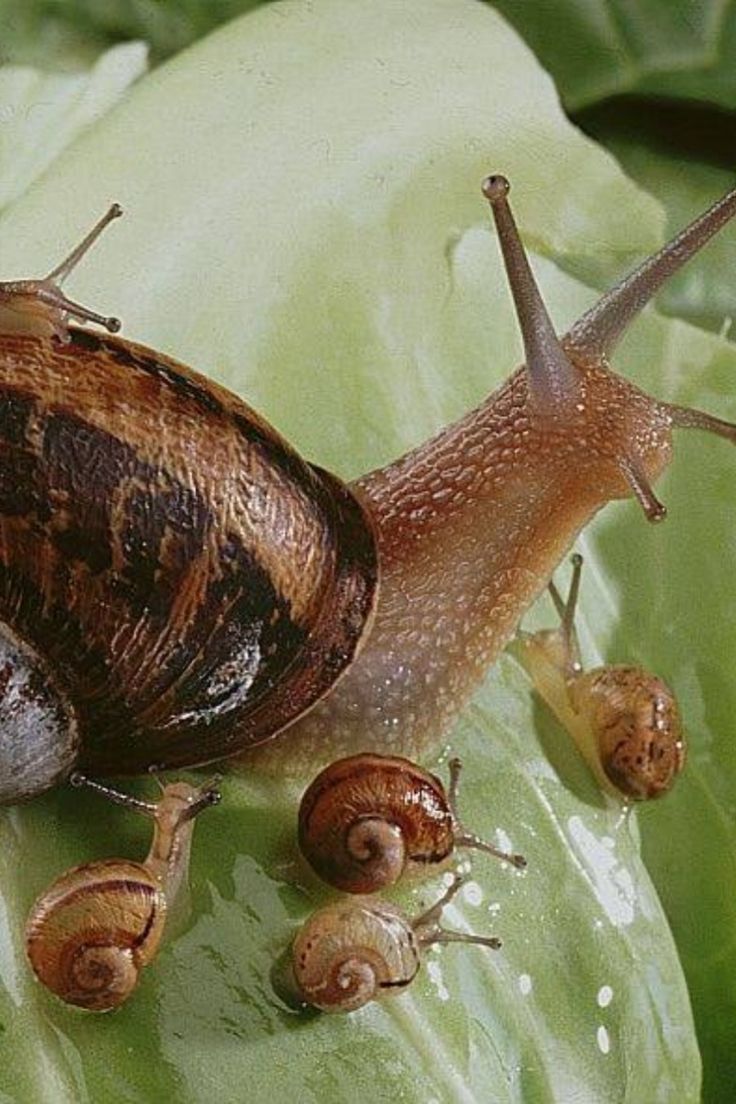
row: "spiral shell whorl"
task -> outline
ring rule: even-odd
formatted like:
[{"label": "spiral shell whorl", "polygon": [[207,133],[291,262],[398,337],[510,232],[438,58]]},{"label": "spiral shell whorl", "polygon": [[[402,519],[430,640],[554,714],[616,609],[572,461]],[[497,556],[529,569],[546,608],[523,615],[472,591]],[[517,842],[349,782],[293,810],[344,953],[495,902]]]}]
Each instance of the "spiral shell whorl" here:
[{"label": "spiral shell whorl", "polygon": [[299,813],[299,839],[301,850],[318,875],[329,884],[346,892],[361,894],[375,892],[398,881],[408,861],[424,863],[443,860],[453,848],[454,824],[442,784],[432,775],[404,758],[363,754],[336,761],[318,775],[303,796]]},{"label": "spiral shell whorl", "polygon": [[149,962],[157,950],[165,924],[166,902],[158,882],[141,864],[119,860],[108,860],[79,866],[63,874],[34,904],[26,924],[26,950],[30,964],[39,980],[65,1002],[94,1011],[112,1009],[124,1002],[136,986],[140,969]]},{"label": "spiral shell whorl", "polygon": [[313,914],[298,934],[293,947],[294,976],[301,995],[310,1004],[326,1012],[347,1012],[355,1010],[387,993],[398,991],[411,983],[420,966],[419,948],[413,929],[397,908],[387,903],[367,898],[354,898],[325,907]]},{"label": "spiral shell whorl", "polygon": [[[400,877],[405,867],[407,859],[403,833],[398,825],[378,817],[365,817],[353,822],[346,831],[344,838],[346,852],[354,862],[360,864],[364,879],[359,885],[357,892],[366,892],[364,885],[373,890],[395,883]],[[355,881],[351,879],[351,886],[356,885]]]},{"label": "spiral shell whorl", "polygon": [[63,996],[64,1001],[95,1011],[110,1009],[123,1003],[137,985],[139,969],[132,950],[113,945],[83,945],[78,948],[70,959],[66,975],[69,986]]}]

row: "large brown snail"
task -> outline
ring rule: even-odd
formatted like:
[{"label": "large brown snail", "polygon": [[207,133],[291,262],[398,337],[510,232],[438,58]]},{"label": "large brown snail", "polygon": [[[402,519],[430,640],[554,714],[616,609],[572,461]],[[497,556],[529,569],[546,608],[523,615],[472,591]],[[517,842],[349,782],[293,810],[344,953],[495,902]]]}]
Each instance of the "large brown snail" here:
[{"label": "large brown snail", "polygon": [[26,952],[34,973],[47,988],[65,1002],[91,1011],[106,1011],[120,1006],[137,986],[141,969],[149,964],[159,949],[168,914],[187,877],[195,816],[220,800],[214,781],[197,788],[183,781],[166,785],[158,802],[150,804],[84,779],[110,799],[142,813],[154,820],[154,834],[148,855],[142,863],[116,858],[86,863],[66,871],[40,895],[30,910],[25,931]]},{"label": "large brown snail", "polygon": [[603,298],[558,340],[538,292],[509,209],[507,180],[495,175],[483,184],[496,222],[526,349],[526,363],[480,407],[418,449],[349,486],[306,462],[240,399],[188,369],[140,345],[67,326],[69,317],[117,325],[67,300],[57,286],[92,243],[105,221],[45,280],[0,284],[0,801],[14,802],[44,791],[76,768],[98,775],[141,772],[153,763],[169,768],[231,757],[291,729],[267,754],[282,769],[309,769],[365,748],[417,758],[445,732],[581,528],[607,501],[634,495],[652,521],[665,514],[651,487],[670,459],[672,429],[701,428],[736,441],[736,427],[707,414],[652,399],[610,370],[607,357],[624,330],[666,279],[736,213],[734,189]]},{"label": "large brown snail", "polygon": [[369,895],[397,882],[408,867],[426,867],[444,862],[458,847],[484,851],[520,869],[527,865],[523,855],[502,851],[464,828],[457,813],[461,761],[456,757],[449,762],[450,784],[448,792],[439,778],[403,757],[365,753],[333,762],[314,779],[301,798],[298,819],[299,846],[306,859],[324,881],[346,892]]},{"label": "large brown snail", "polygon": [[611,664],[584,671],[575,629],[575,617],[583,560],[577,553],[572,559],[573,569],[567,600],[563,601],[554,583],[550,583],[550,591],[560,618],[559,629],[520,634],[520,655],[539,692],[571,735],[602,789],[614,796],[628,800],[640,800],[662,796],[671,788],[685,763],[686,743],[676,698],[664,680],[639,666]]},{"label": "large brown snail", "polygon": [[435,944],[461,942],[497,949],[502,945],[500,939],[449,930],[441,926],[442,911],[462,887],[463,879],[456,875],[444,894],[430,909],[413,919],[408,918],[398,907],[374,897],[352,897],[329,905],[312,914],[298,933],[292,948],[292,968],[298,996],[307,1003],[325,1012],[352,1012],[373,1000],[402,992],[415,978],[420,968],[423,949]]}]

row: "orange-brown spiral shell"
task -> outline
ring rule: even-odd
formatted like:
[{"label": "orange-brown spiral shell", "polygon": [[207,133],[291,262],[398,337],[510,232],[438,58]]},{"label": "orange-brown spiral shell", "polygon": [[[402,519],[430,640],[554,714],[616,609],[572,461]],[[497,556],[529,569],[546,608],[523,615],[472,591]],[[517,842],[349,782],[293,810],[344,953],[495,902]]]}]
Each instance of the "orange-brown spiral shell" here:
[{"label": "orange-brown spiral shell", "polygon": [[136,986],[140,969],[152,959],[159,945],[165,922],[166,902],[158,882],[142,865],[132,862],[112,859],[82,865],[64,873],[35,902],[28,917],[25,934],[27,956],[36,975],[45,986],[67,1003],[95,1011],[109,1010],[123,1003]]},{"label": "orange-brown spiral shell", "polygon": [[678,705],[672,692],[663,680],[639,667],[612,665],[593,670],[580,677],[575,686],[576,701],[585,693],[588,697],[587,710],[598,744],[602,769],[613,786],[626,797],[636,800],[651,799],[662,795],[670,789],[685,763],[686,747]]},{"label": "orange-brown spiral shell", "polygon": [[401,875],[407,862],[427,863],[442,861],[452,851],[454,843],[454,821],[443,786],[439,779],[405,758],[361,754],[336,761],[320,773],[304,793],[299,810],[299,841],[302,852],[318,875],[328,883],[346,892],[369,893],[395,882]]},{"label": "orange-brown spiral shell", "polygon": [[353,1012],[370,1001],[400,990],[412,982],[420,966],[419,946],[411,925],[397,908],[380,900],[354,898],[338,902],[314,913],[299,932],[293,946],[293,972],[300,994],[310,1004],[326,1012]]}]

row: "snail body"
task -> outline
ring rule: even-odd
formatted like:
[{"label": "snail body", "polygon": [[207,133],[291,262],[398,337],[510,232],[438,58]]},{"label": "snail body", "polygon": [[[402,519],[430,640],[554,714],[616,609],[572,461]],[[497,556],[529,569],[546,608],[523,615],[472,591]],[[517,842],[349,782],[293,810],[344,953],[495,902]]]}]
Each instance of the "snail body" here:
[{"label": "snail body", "polygon": [[347,893],[372,894],[398,881],[408,866],[438,864],[447,859],[458,845],[485,850],[518,867],[526,865],[522,855],[504,853],[462,828],[457,813],[457,796],[461,763],[457,758],[450,762],[451,785],[449,795],[440,779],[407,759],[366,753],[335,761],[315,778],[302,797],[297,820],[300,850],[318,875],[326,882]]},{"label": "snail body", "polygon": [[[304,460],[236,396],[166,357],[120,338],[68,327],[69,316],[117,329],[117,320],[100,317],[64,298],[58,286],[95,238],[104,222],[45,280],[0,284],[0,629],[42,668],[57,706],[51,726],[24,725],[25,739],[38,741],[37,756],[0,734],[0,800],[21,800],[50,787],[75,767],[100,775],[138,773],[153,763],[166,767],[192,765],[248,752],[243,761],[300,774],[365,748],[416,757],[436,746],[580,530],[607,501],[635,495],[652,521],[665,514],[651,487],[670,459],[673,427],[700,428],[736,440],[735,427],[706,414],[652,399],[611,371],[607,357],[618,338],[663,282],[736,213],[735,189],[606,295],[559,340],[539,295],[510,212],[505,178],[489,177],[483,188],[494,215],[524,340],[527,363],[482,405],[426,444],[349,487]],[[40,764],[15,787],[12,782],[18,758]],[[61,753],[52,755],[60,725],[73,732]],[[290,732],[260,754],[250,751],[286,729]]]},{"label": "snail body", "polygon": [[563,603],[553,583],[549,587],[561,618],[561,628],[532,634],[521,634],[520,655],[539,692],[571,735],[602,789],[619,800],[641,800],[659,797],[669,791],[686,762],[686,744],[679,708],[673,692],[661,678],[641,667],[621,664],[605,665],[584,672],[575,632],[574,621],[583,558],[577,554],[573,559],[573,573],[567,602]]},{"label": "snail body", "polygon": [[138,984],[140,970],[151,962],[161,943],[170,906],[187,874],[194,817],[220,797],[210,785],[198,789],[180,781],[166,787],[157,805],[141,803],[104,788],[105,794],[154,818],[154,835],[148,857],[141,863],[117,858],[85,863],[62,874],[39,896],[29,912],[25,933],[26,954],[34,972],[43,985],[66,1003],[92,1011],[108,1011],[124,1003]]},{"label": "snail body", "polygon": [[440,921],[442,910],[461,888],[462,879],[456,876],[445,894],[427,912],[412,920],[397,907],[374,897],[355,897],[337,902],[313,913],[297,935],[292,948],[292,968],[298,995],[307,1003],[325,1012],[342,1013],[355,1011],[371,1001],[399,993],[409,986],[419,972],[423,950],[432,944],[455,942],[473,943],[495,949],[501,946],[499,939],[454,932],[442,927]]}]

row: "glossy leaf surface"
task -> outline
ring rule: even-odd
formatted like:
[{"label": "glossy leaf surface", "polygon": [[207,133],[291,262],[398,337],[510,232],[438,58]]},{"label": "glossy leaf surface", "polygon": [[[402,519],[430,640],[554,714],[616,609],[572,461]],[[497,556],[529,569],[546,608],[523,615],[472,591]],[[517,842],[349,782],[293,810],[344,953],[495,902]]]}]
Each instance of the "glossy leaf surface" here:
[{"label": "glossy leaf surface", "polygon": [[[563,329],[593,298],[553,262],[593,258],[601,273],[657,245],[662,211],[564,119],[549,81],[528,51],[489,8],[471,2],[354,5],[323,1],[268,7],[223,30],[143,81],[123,104],[55,163],[42,182],[0,220],[0,242],[9,271],[43,272],[112,198],[128,210],[69,288],[92,306],[122,314],[126,333],[214,374],[266,412],[311,458],[349,476],[393,456],[478,401],[519,359],[519,341],[479,181],[488,171],[505,170],[514,182],[514,203],[554,317]],[[638,853],[636,823],[603,804],[588,775],[510,657],[498,666],[449,742],[468,764],[462,812],[474,829],[527,853],[531,867],[521,876],[478,858],[464,900],[448,920],[503,936],[501,953],[454,947],[433,953],[411,993],[343,1020],[289,1010],[274,987],[272,971],[300,916],[328,896],[295,862],[295,791],[255,777],[229,777],[223,804],[196,827],[192,918],[146,975],[135,1001],[113,1016],[85,1018],[54,1003],[30,980],[19,947],[23,915],[38,890],[65,866],[102,854],[143,852],[146,824],[89,796],[62,792],[2,817],[2,1040],[12,1058],[0,1068],[0,1090],[18,1102],[105,1099],[237,1100],[244,1084],[251,1099],[461,1101],[620,1101],[699,1099],[699,1062],[682,972],[664,917]],[[652,532],[632,504],[606,510],[585,540],[584,639],[591,657],[643,659],[671,678],[692,721],[695,773],[662,808],[662,817],[719,814],[732,765],[725,730],[715,755],[716,728],[734,617],[722,584],[732,550],[733,455],[724,443],[697,441],[687,448],[662,491],[673,516]],[[734,347],[711,335],[651,315],[640,323],[620,354],[619,364],[662,397],[694,398],[721,416],[734,415]],[[728,870],[711,862],[713,923],[709,949],[731,946],[732,918],[719,904]],[[689,916],[692,882],[682,876],[669,882],[672,916]],[[400,895],[410,909],[435,899],[437,880]],[[710,843],[694,840],[689,857],[695,871]],[[697,577],[683,565],[698,553],[705,558]],[[645,818],[655,845],[659,808]],[[691,967],[697,968],[699,949],[693,928]],[[669,629],[685,620],[689,640]]]}]

